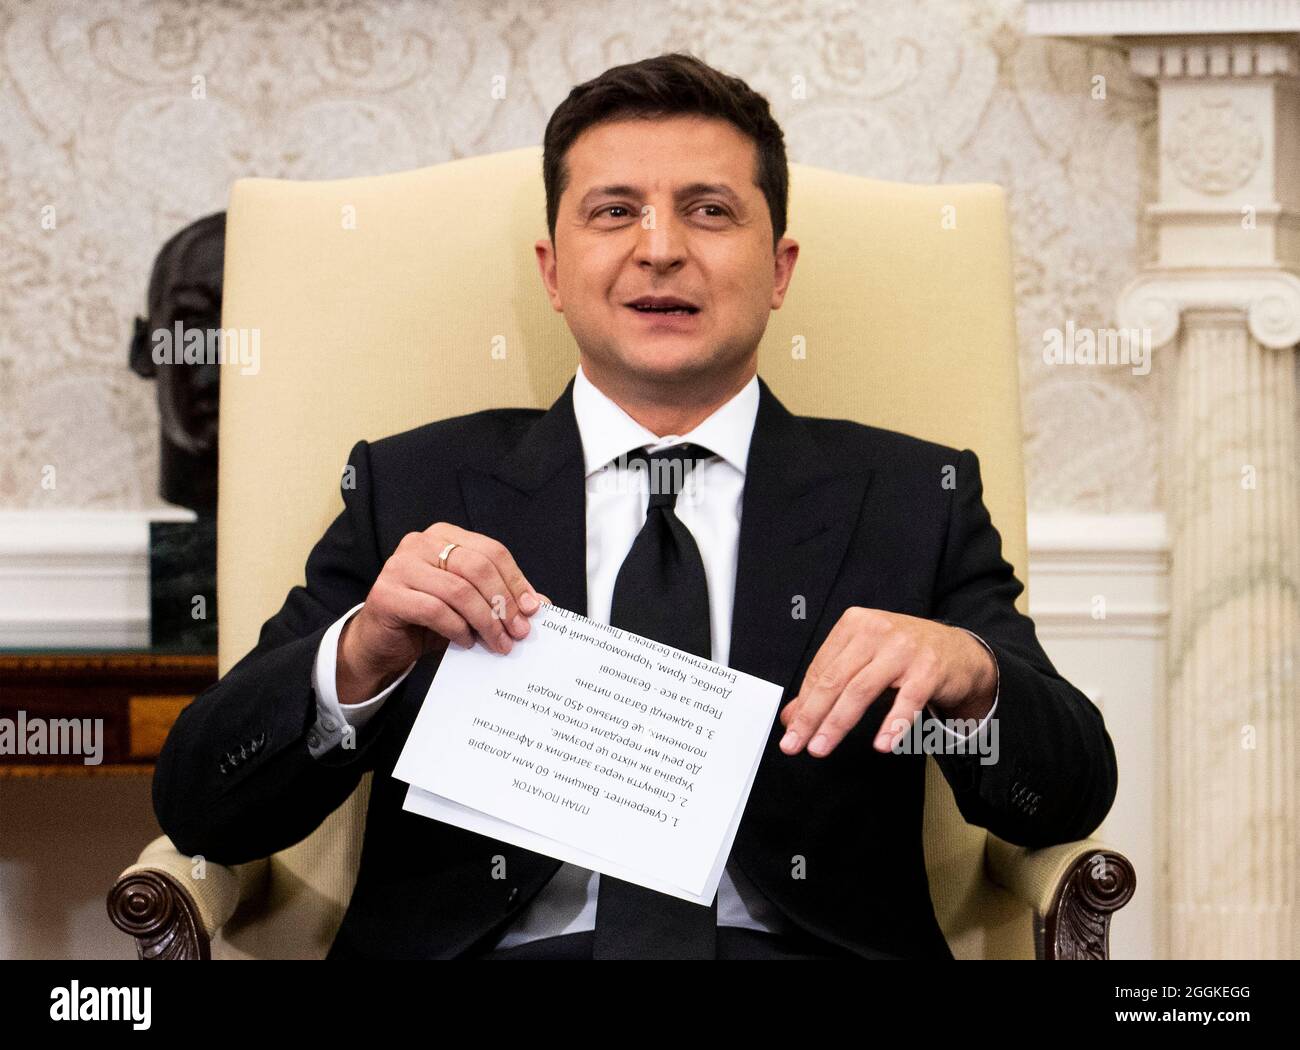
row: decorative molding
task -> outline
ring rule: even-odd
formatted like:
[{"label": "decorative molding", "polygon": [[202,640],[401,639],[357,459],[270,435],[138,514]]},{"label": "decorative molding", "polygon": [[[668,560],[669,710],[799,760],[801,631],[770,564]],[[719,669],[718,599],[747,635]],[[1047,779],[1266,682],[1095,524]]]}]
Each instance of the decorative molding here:
[{"label": "decorative molding", "polygon": [[1300,69],[1300,50],[1295,45],[1268,41],[1258,42],[1243,42],[1234,40],[1230,43],[1206,44],[1182,42],[1139,45],[1132,47],[1129,53],[1131,71],[1138,76],[1153,79],[1161,77],[1186,79],[1295,76]]},{"label": "decorative molding", "polygon": [[1034,605],[1030,611],[1039,639],[1090,639],[1094,640],[1128,638],[1162,639],[1167,635],[1168,607],[1156,603],[1126,607],[1118,607],[1108,604],[1104,618],[1093,619],[1089,609],[1076,604]]},{"label": "decorative molding", "polygon": [[1202,97],[1173,120],[1164,149],[1172,170],[1183,184],[1199,192],[1212,195],[1225,194],[1246,184],[1258,168],[1263,154],[1264,140],[1253,114],[1230,97]]},{"label": "decorative molding", "polygon": [[194,513],[182,508],[162,507],[137,511],[0,511],[0,648],[147,648],[149,644],[149,521],[194,521]]},{"label": "decorative molding", "polygon": [[1030,36],[1105,37],[1132,35],[1291,32],[1300,31],[1300,0],[1027,0],[1025,31]]},{"label": "decorative molding", "polygon": [[1124,328],[1150,329],[1153,349],[1172,343],[1179,330],[1183,313],[1189,309],[1238,311],[1244,314],[1251,336],[1269,349],[1288,349],[1300,342],[1300,278],[1285,270],[1164,268],[1148,270],[1131,281],[1120,295],[1118,306],[1119,327]]},{"label": "decorative molding", "polygon": [[1107,563],[1132,561],[1136,559],[1160,557],[1167,551],[1169,539],[1164,515],[1159,513],[1115,514],[1097,515],[1072,513],[1030,513],[1027,518],[1028,544],[1032,555],[1046,557],[1093,552]]},{"label": "decorative molding", "polygon": [[[1182,225],[1203,224],[1221,226],[1226,222],[1239,229],[1242,218],[1242,208],[1234,203],[1153,203],[1146,206],[1146,216],[1159,224],[1178,223]],[[1274,204],[1252,205],[1255,221],[1261,227],[1271,225],[1300,231],[1300,212]]]},{"label": "decorative molding", "polygon": [[[1059,514],[1031,514],[1028,520],[1030,596],[1029,612],[1041,640],[1103,640],[1125,638],[1164,639],[1169,615],[1167,579],[1169,568],[1169,539],[1163,513],[1105,515]],[[1099,596],[1105,601],[1099,608],[1095,601]]]}]

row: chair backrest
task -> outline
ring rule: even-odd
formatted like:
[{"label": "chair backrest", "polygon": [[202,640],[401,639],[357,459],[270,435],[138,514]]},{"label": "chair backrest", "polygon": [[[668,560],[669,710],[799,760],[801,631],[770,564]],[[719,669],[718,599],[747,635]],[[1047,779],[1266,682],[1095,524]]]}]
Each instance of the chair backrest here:
[{"label": "chair backrest", "polygon": [[[562,316],[550,309],[537,270],[532,244],[546,233],[539,146],[388,175],[317,182],[246,179],[235,183],[228,213],[223,326],[257,334],[259,369],[250,375],[227,363],[221,388],[218,569],[221,671],[254,646],[260,626],[302,577],[306,554],[341,506],[337,483],[350,446],[434,420],[494,406],[548,407],[575,371],[578,351]],[[758,371],[792,412],[873,423],[978,452],[986,498],[1009,560],[1024,580],[1026,557],[1022,447],[1008,224],[1003,190],[993,185],[920,186],[877,181],[796,164],[791,166],[790,230],[802,248],[786,303],[771,318],[759,352]],[[936,911],[955,954],[983,955],[999,936],[984,918],[996,908],[982,873],[985,830],[965,825],[945,782],[931,759],[926,804],[926,853]],[[312,838],[273,859],[286,887],[311,886],[311,896],[332,902],[305,954],[327,948],[351,891],[364,811],[358,795]]]}]

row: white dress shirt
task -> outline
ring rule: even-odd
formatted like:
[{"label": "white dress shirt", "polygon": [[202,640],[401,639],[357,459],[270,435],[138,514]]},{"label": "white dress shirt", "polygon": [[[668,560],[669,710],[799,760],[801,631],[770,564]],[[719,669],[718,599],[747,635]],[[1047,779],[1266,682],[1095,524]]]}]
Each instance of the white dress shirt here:
[{"label": "white dress shirt", "polygon": [[[646,519],[649,497],[649,471],[619,469],[616,459],[637,447],[651,451],[685,442],[699,444],[715,454],[696,465],[678,497],[674,512],[698,544],[707,582],[710,610],[712,660],[727,666],[728,662],[745,472],[760,394],[756,375],[727,402],[687,434],[659,437],[636,421],[590,382],[579,364],[571,397],[585,459],[587,617],[608,624],[616,577]],[[505,948],[539,938],[594,929],[600,874],[566,862],[516,919],[495,947]],[[336,693],[335,666],[339,634],[362,602],[346,613],[323,635],[312,677],[320,717],[308,737],[309,750],[316,756],[338,745],[346,732],[358,732],[415,664],[377,696],[358,704],[340,705]],[[718,924],[775,932],[788,932],[792,926],[729,860],[718,887]],[[993,713],[993,708],[972,734],[980,731]],[[949,735],[965,739],[946,726]]]}]

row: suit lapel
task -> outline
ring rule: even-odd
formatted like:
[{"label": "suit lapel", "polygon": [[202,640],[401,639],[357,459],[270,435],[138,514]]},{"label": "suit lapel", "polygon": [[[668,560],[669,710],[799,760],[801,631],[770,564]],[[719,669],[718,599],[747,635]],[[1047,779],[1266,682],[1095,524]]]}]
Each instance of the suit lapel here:
[{"label": "suit lapel", "polygon": [[587,610],[585,480],[584,459],[572,403],[573,379],[548,411],[537,419],[491,473],[463,467],[460,480],[471,530],[497,539],[506,546],[529,581],[557,605],[585,615]]},{"label": "suit lapel", "polygon": [[827,452],[815,443],[806,426],[786,409],[760,377],[760,401],[748,458],[742,508],[729,663],[731,667],[790,689],[792,682],[858,523],[871,473],[863,464],[838,464],[827,461]]},{"label": "suit lapel", "polygon": [[[831,464],[804,424],[784,407],[760,377],[760,399],[746,467],[729,660],[730,666],[787,688],[791,684],[858,523],[871,471],[862,464]],[[464,467],[460,477],[471,528],[504,543],[531,582],[559,606],[587,615],[585,473],[581,441],[573,408],[572,379],[548,411],[537,419],[491,473]]]}]

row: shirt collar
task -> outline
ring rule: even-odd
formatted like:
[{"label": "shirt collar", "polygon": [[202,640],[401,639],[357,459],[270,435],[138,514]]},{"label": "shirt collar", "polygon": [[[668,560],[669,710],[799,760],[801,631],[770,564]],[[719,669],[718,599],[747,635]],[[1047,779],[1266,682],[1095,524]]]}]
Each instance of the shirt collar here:
[{"label": "shirt collar", "polygon": [[634,448],[651,446],[651,450],[684,442],[697,443],[712,451],[744,474],[758,408],[760,394],[756,375],[728,401],[684,436],[669,435],[661,438],[635,420],[588,379],[579,364],[575,378],[572,400],[585,458],[585,474],[587,478],[622,454]]}]

